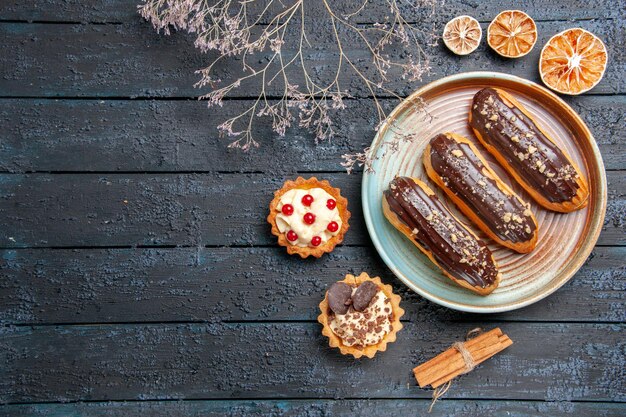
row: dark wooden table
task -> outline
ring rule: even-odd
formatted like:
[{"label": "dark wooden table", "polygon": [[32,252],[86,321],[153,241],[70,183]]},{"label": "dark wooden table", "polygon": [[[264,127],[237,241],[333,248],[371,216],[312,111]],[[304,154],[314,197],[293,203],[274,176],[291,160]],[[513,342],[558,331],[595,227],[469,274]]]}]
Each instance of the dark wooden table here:
[{"label": "dark wooden table", "polygon": [[[226,149],[226,141],[217,138],[216,125],[248,102],[245,95],[211,111],[193,98],[201,93],[192,87],[206,59],[193,48],[192,39],[184,35],[160,36],[136,14],[135,1],[4,0],[0,4],[0,322],[0,416],[261,415],[426,415],[431,391],[418,389],[410,373],[413,366],[438,353],[475,326],[500,327],[516,342],[511,348],[458,380],[431,415],[626,416],[625,358],[626,156],[626,9],[624,1],[448,1],[438,16],[440,23],[460,14],[472,14],[485,25],[502,9],[520,7],[537,19],[539,44],[524,60],[502,60],[483,45],[468,58],[454,57],[441,46],[434,49],[434,72],[424,82],[468,70],[497,70],[538,81],[537,62],[540,46],[556,32],[576,25],[593,31],[606,41],[610,59],[604,80],[587,95],[565,99],[579,112],[594,133],[603,155],[609,184],[607,217],[598,245],[579,273],[553,296],[519,311],[486,316],[458,313],[433,304],[410,292],[380,261],[367,235],[360,206],[360,174],[347,176],[339,165],[341,153],[358,151],[371,142],[376,115],[370,98],[356,94],[338,127],[336,140],[316,146],[310,134],[295,128],[281,140],[264,124],[254,130],[263,147],[249,155]],[[406,322],[397,342],[373,360],[352,360],[329,348],[316,322],[317,306],[327,286],[351,271],[379,275],[403,296]],[[274,189],[299,174],[327,178],[348,196],[353,217],[345,244],[320,260],[290,258],[270,234],[264,217]],[[394,88],[406,95],[422,83],[396,82]]]}]

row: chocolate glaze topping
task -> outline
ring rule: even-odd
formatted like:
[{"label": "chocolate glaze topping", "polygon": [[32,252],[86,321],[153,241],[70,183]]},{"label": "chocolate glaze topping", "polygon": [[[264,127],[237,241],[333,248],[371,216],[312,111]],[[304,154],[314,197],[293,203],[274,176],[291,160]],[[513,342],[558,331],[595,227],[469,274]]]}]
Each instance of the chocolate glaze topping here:
[{"label": "chocolate glaze topping", "polygon": [[458,221],[452,215],[436,196],[428,194],[409,177],[396,177],[390,184],[390,188],[383,193],[390,208],[413,232],[413,237],[422,248],[431,252],[437,262],[447,273],[456,278],[467,282],[474,286],[484,288],[495,282],[498,272],[490,251],[485,243],[471,235],[465,227]]},{"label": "chocolate glaze topping", "polygon": [[467,143],[460,143],[442,133],[431,139],[430,161],[433,169],[448,188],[468,206],[500,239],[517,243],[531,240],[536,229],[530,209],[515,195],[506,193],[498,187],[495,180],[485,175],[486,167]]},{"label": "chocolate glaze topping", "polygon": [[533,121],[515,106],[509,107],[494,88],[485,88],[475,94],[471,109],[471,127],[478,131],[484,140],[496,149],[506,160],[511,167],[538,193],[551,202],[558,203],[569,201],[576,195],[579,187],[577,181],[578,173],[571,163],[559,148],[540,131]]}]

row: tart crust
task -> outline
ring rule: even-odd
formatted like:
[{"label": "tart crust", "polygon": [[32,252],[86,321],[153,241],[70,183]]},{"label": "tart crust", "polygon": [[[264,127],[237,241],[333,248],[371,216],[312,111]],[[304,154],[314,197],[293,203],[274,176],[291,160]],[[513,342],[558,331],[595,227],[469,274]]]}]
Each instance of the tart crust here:
[{"label": "tart crust", "polygon": [[357,286],[366,281],[371,281],[379,287],[389,299],[392,310],[391,325],[391,331],[385,335],[381,341],[374,345],[369,345],[362,348],[344,345],[342,339],[334,333],[330,327],[328,311],[330,310],[327,299],[327,293],[319,306],[321,313],[318,317],[318,322],[323,325],[322,334],[328,337],[330,347],[338,347],[342,355],[351,355],[358,359],[363,356],[373,358],[378,351],[385,351],[388,343],[393,343],[396,339],[396,333],[404,327],[399,319],[403,316],[405,311],[399,305],[401,300],[400,296],[393,293],[391,285],[386,285],[382,283],[379,277],[370,278],[367,273],[363,272],[358,276],[347,274],[344,280],[340,281],[352,286]]},{"label": "tart crust", "polygon": [[[267,219],[271,226],[271,231],[273,235],[277,236],[279,245],[286,247],[288,254],[297,254],[302,258],[306,258],[312,256],[319,258],[325,253],[333,251],[336,245],[342,242],[349,227],[348,221],[351,215],[347,208],[348,200],[340,195],[340,188],[334,188],[325,180],[320,181],[316,177],[312,177],[306,180],[299,176],[295,181],[287,180],[284,184],[282,188],[274,192],[274,197],[269,206],[270,212]],[[316,247],[301,247],[290,243],[287,239],[284,233],[280,232],[276,222],[276,218],[279,213],[277,207],[283,194],[293,189],[306,189],[321,188],[329,194],[335,199],[338,212],[342,222],[342,225],[337,235],[333,236],[324,243]]]}]

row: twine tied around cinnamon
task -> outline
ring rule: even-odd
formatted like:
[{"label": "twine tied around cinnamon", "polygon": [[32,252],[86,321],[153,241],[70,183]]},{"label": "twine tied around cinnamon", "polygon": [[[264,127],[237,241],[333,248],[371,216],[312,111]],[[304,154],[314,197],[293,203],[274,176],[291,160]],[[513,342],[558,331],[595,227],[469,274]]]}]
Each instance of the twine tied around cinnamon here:
[{"label": "twine tied around cinnamon", "polygon": [[[467,332],[464,342],[458,341],[454,342],[451,346],[451,348],[456,349],[461,355],[465,364],[465,368],[461,373],[461,375],[470,372],[475,368],[477,364],[474,360],[470,351],[465,346],[465,342],[477,336],[483,333],[483,328],[477,327]],[[431,412],[435,404],[448,390],[452,384],[452,379],[434,389],[430,406],[428,412],[429,413]]]},{"label": "twine tied around cinnamon", "polygon": [[476,328],[467,332],[465,340],[454,342],[447,350],[426,362],[419,365],[412,370],[421,389],[430,386],[434,389],[429,412],[431,412],[434,405],[449,389],[454,378],[472,371],[476,366],[512,344],[511,339],[498,328],[485,332],[480,328]]}]

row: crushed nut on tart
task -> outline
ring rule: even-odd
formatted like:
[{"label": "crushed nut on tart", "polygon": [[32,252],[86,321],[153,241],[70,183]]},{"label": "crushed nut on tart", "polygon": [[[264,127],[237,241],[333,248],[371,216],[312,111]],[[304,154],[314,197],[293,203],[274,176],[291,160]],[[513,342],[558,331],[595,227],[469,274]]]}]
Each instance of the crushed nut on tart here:
[{"label": "crushed nut on tart", "polygon": [[379,277],[370,278],[365,272],[356,277],[348,274],[344,280],[334,283],[328,290],[324,299],[320,304],[321,313],[317,319],[323,326],[323,335],[328,336],[330,347],[339,347],[342,354],[353,355],[356,359],[365,356],[371,358],[379,351],[385,351],[387,344],[396,340],[396,334],[402,327],[400,317],[404,314],[404,310],[399,306],[400,297],[392,292],[391,286],[382,284]]},{"label": "crushed nut on tart", "polygon": [[270,204],[270,213],[267,218],[272,227],[272,233],[278,237],[279,244],[286,247],[289,254],[299,254],[303,259],[311,255],[319,258],[323,253],[331,252],[338,243],[342,242],[349,225],[350,213],[347,209],[347,200],[341,196],[339,188],[334,188],[326,181],[320,181],[313,177],[307,180],[300,177],[293,181],[287,181],[280,190],[275,191],[274,198]]}]

